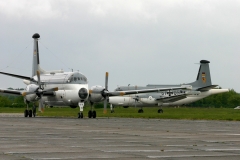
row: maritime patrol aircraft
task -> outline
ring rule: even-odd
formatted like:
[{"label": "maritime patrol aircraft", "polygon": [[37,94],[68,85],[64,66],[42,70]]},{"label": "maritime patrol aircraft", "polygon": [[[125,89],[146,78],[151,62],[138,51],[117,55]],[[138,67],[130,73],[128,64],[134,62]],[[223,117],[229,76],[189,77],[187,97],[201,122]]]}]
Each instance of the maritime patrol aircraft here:
[{"label": "maritime patrol aircraft", "polygon": [[185,85],[172,88],[155,88],[140,90],[117,91],[111,92],[108,91],[108,72],[106,72],[105,87],[97,85],[96,86],[92,86],[90,90],[88,88],[88,81],[85,75],[79,72],[65,72],[61,70],[46,71],[40,68],[40,64],[39,53],[38,40],[41,36],[37,33],[32,36],[34,40],[33,51],[33,56],[32,77],[30,77],[8,73],[0,72],[2,74],[18,78],[23,79],[23,82],[27,85],[24,91],[1,89],[0,88],[0,92],[11,94],[20,95],[24,96],[24,100],[27,105],[27,109],[23,112],[25,117],[29,117],[36,116],[36,107],[33,102],[33,108],[29,110],[29,103],[32,102],[39,101],[39,109],[43,110],[45,105],[52,106],[70,106],[71,108],[75,108],[79,106],[80,110],[78,114],[78,118],[83,118],[83,108],[85,102],[90,101],[91,105],[91,109],[88,113],[88,118],[96,118],[96,112],[93,108],[92,104],[99,102],[104,101],[104,113],[106,113],[107,101],[109,97],[114,96],[120,96],[132,94],[153,92],[160,91],[186,89],[191,89],[191,85]]},{"label": "maritime patrol aircraft", "polygon": [[[199,100],[211,95],[216,94],[227,92],[230,90],[226,89],[217,89],[215,88],[219,85],[212,85],[210,72],[209,65],[210,61],[206,60],[201,60],[200,63],[200,67],[198,72],[196,81],[191,83],[183,84],[192,86],[192,90],[186,91],[181,90],[167,91],[161,91],[157,93],[153,93],[139,94],[124,96],[109,97],[109,101],[110,105],[118,106],[122,106],[126,108],[130,106],[137,106],[142,108],[138,110],[139,113],[143,113],[143,111],[142,107],[153,106],[178,106],[188,104]],[[152,85],[150,84],[146,86],[121,86],[115,89],[115,91],[126,91],[136,89],[148,89],[161,88],[161,87],[165,88],[178,87],[182,85]],[[161,113],[164,111],[160,108],[157,113]],[[114,110],[110,111],[114,113]]]}]

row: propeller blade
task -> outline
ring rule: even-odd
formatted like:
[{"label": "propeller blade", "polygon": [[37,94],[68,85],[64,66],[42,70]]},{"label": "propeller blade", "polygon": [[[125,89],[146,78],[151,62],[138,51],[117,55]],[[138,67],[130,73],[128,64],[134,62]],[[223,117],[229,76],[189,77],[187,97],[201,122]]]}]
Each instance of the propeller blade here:
[{"label": "propeller blade", "polygon": [[136,104],[139,100],[139,96],[136,96],[132,99],[135,99],[135,107],[136,109]]},{"label": "propeller blade", "polygon": [[135,100],[135,110],[136,108],[136,98]]},{"label": "propeller blade", "polygon": [[52,91],[58,91],[58,87],[54,87],[56,88],[44,89],[43,92]]},{"label": "propeller blade", "polygon": [[105,90],[108,90],[108,74],[110,73],[106,72],[105,81]]},{"label": "propeller blade", "polygon": [[22,92],[21,95],[24,96],[31,94],[36,94],[36,92]]},{"label": "propeller blade", "polygon": [[106,114],[107,112],[107,107],[108,93],[108,72],[106,72],[105,79],[105,91],[104,95],[105,93],[104,105],[104,109],[103,113]]},{"label": "propeller blade", "polygon": [[44,110],[44,106],[42,100],[43,99],[39,99],[39,111],[43,112]]},{"label": "propeller blade", "polygon": [[37,69],[37,75],[39,88],[41,88],[40,73]]},{"label": "propeller blade", "polygon": [[105,98],[104,103],[104,112],[102,113],[106,114],[107,112],[107,98]]}]

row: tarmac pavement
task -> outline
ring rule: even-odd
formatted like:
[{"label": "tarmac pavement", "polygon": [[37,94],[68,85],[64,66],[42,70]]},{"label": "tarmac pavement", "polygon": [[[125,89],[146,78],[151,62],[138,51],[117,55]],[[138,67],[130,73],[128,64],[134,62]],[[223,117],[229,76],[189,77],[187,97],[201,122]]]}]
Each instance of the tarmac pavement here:
[{"label": "tarmac pavement", "polygon": [[136,159],[140,160],[147,159],[180,160],[200,159],[217,160],[240,160],[240,122],[236,121],[217,121],[195,120],[173,120],[151,119],[115,118],[80,119],[74,118],[47,118],[43,117],[29,118],[24,118],[22,114],[0,114],[0,159],[7,160],[26,160],[31,159],[42,160],[95,159],[100,159],[129,160]]}]

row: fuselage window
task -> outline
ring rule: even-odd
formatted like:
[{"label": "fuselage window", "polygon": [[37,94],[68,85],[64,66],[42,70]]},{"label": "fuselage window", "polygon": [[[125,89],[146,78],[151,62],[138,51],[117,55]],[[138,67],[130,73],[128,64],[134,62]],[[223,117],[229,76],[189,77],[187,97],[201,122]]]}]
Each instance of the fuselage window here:
[{"label": "fuselage window", "polygon": [[80,80],[80,77],[78,77],[78,80]]},{"label": "fuselage window", "polygon": [[74,77],[74,81],[78,80],[76,79],[78,78]]}]

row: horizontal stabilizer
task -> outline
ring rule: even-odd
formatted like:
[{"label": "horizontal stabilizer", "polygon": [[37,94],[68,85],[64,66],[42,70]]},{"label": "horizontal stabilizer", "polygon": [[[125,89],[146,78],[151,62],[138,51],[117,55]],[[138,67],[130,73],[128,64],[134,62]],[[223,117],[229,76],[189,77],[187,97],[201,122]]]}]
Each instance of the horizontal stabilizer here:
[{"label": "horizontal stabilizer", "polygon": [[164,97],[156,99],[157,100],[161,100],[163,102],[173,102],[186,98],[186,94],[181,94],[179,95],[172,96],[166,97]]},{"label": "horizontal stabilizer", "polygon": [[201,87],[203,88],[198,88],[197,91],[207,91],[214,88],[218,86],[219,85],[209,85],[211,86]]}]

